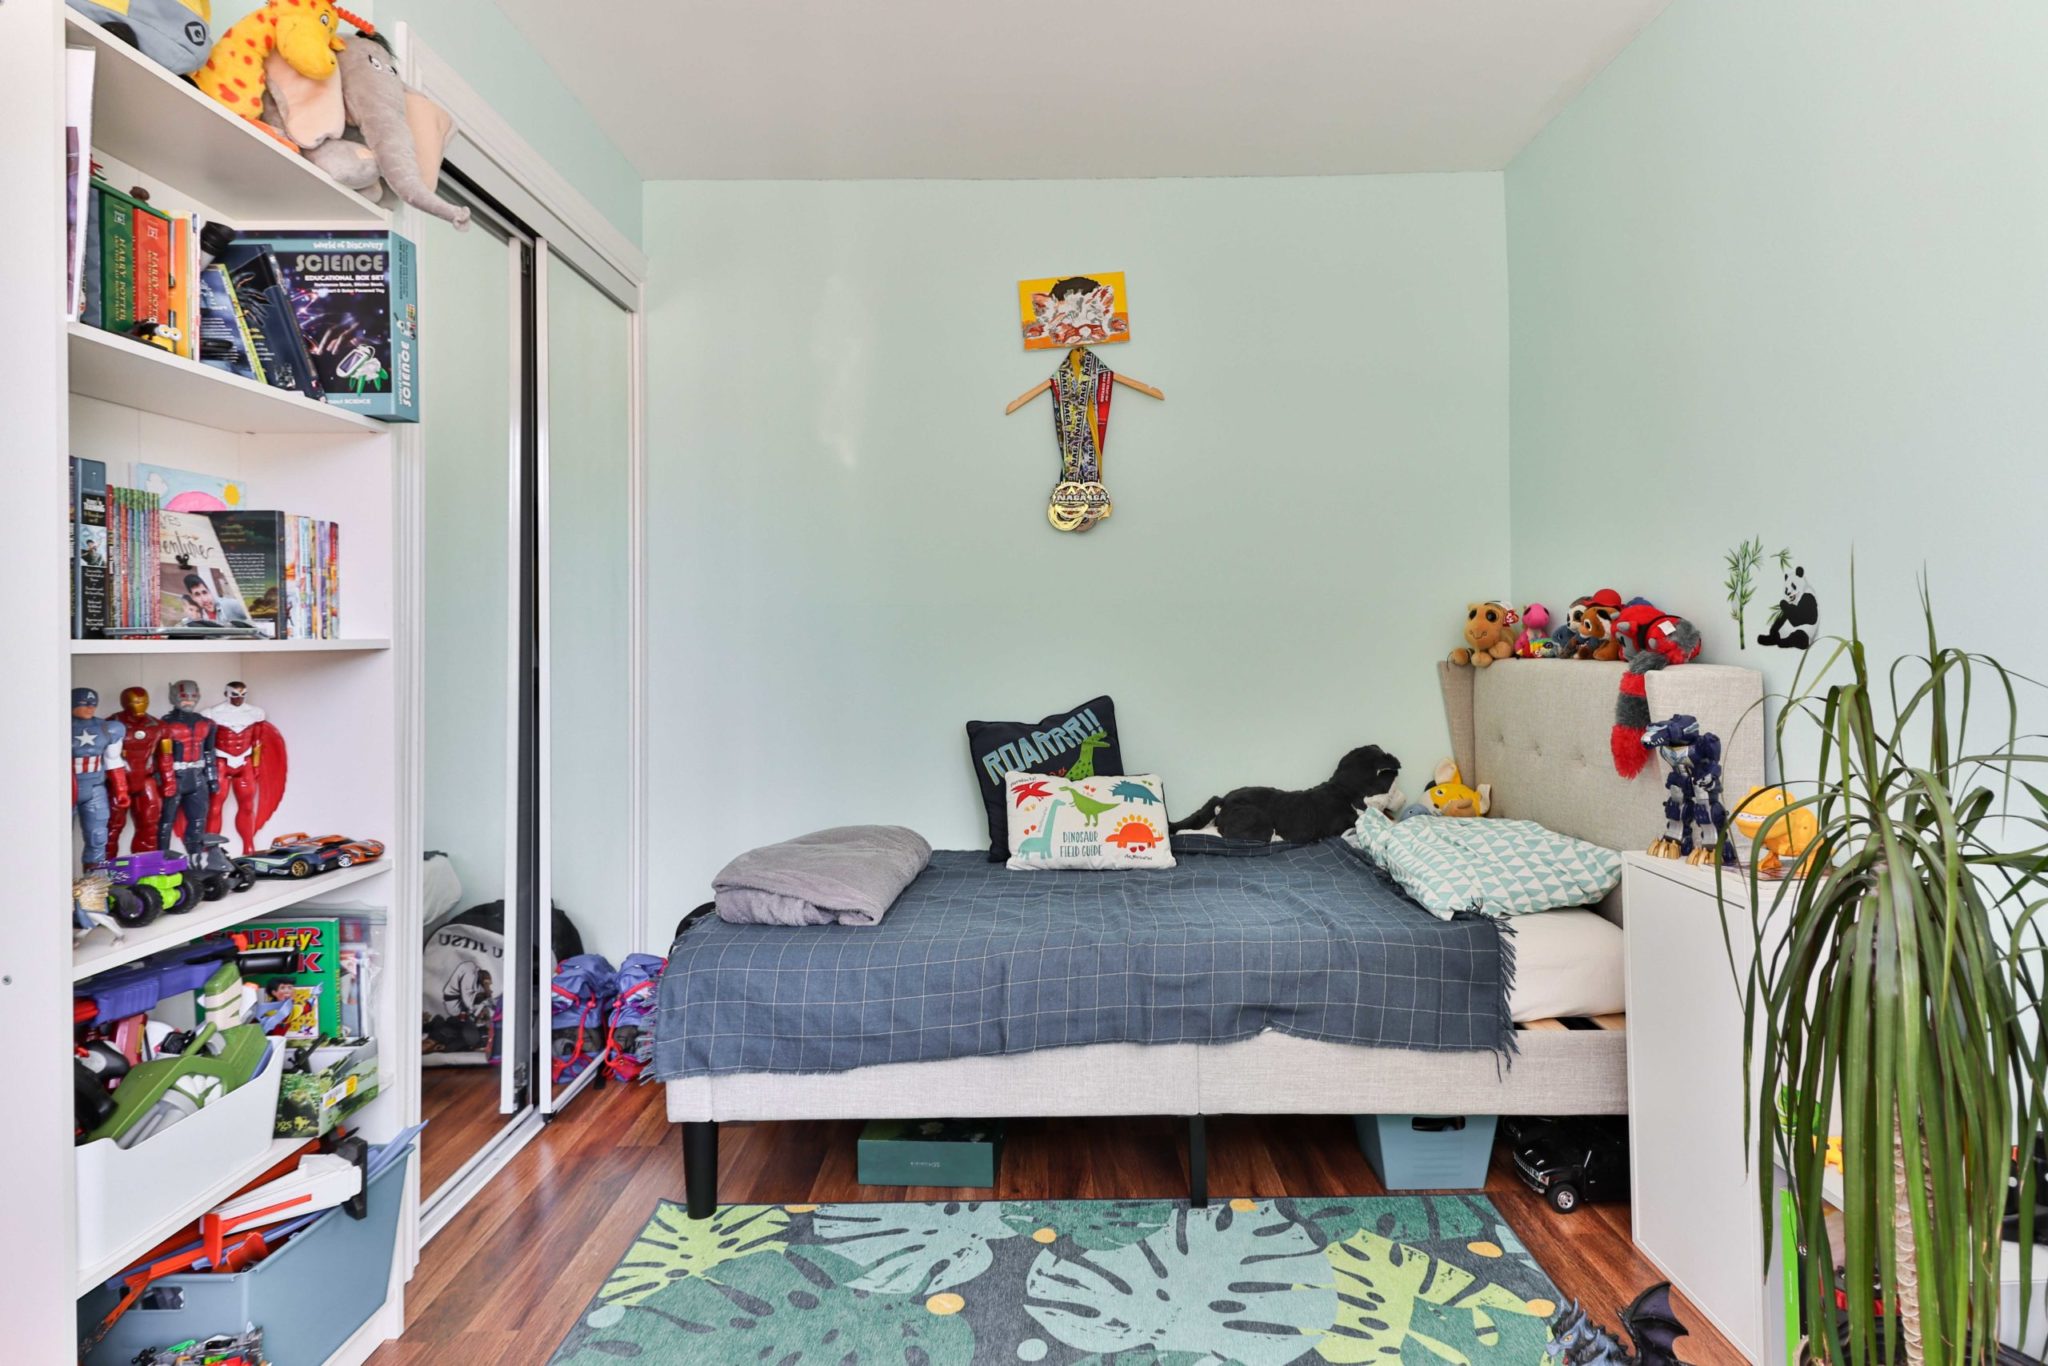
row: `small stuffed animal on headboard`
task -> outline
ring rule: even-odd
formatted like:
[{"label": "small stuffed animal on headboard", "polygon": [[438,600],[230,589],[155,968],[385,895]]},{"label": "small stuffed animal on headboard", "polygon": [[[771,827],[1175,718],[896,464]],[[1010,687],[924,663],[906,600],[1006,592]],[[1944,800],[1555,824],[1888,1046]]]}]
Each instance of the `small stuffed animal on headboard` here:
[{"label": "small stuffed animal on headboard", "polygon": [[1452,651],[1448,658],[1452,664],[1485,667],[1514,655],[1511,631],[1518,620],[1517,613],[1499,601],[1469,603],[1463,633],[1466,645]]}]

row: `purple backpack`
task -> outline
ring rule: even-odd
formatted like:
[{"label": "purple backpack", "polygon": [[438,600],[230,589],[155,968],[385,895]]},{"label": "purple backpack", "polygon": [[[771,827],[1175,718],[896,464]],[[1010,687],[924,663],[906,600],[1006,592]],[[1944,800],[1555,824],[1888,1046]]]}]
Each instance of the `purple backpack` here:
[{"label": "purple backpack", "polygon": [[552,1078],[558,1086],[572,1082],[602,1055],[606,1018],[617,993],[619,976],[608,960],[595,954],[580,954],[561,961],[551,984],[553,1049]]},{"label": "purple backpack", "polygon": [[654,1018],[658,1002],[658,986],[667,961],[651,954],[632,954],[623,959],[617,981],[617,997],[610,1013],[604,1068],[615,1079],[628,1082],[637,1080],[651,1061],[654,1039]]}]

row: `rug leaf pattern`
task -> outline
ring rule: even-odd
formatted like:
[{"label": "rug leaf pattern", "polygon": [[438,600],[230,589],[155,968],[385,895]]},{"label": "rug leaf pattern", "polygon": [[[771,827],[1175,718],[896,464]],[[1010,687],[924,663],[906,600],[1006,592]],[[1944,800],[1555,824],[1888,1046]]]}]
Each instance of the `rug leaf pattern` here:
[{"label": "rug leaf pattern", "polygon": [[1197,1211],[1170,1201],[907,1203],[723,1207],[711,1221],[689,1221],[679,1206],[662,1204],[551,1360],[559,1366],[659,1366],[763,1362],[786,1366],[964,1366],[984,1362],[1082,1366],[1316,1366],[1393,1361],[1428,1366],[1540,1366],[1558,1292],[1482,1196],[1235,1200]]}]

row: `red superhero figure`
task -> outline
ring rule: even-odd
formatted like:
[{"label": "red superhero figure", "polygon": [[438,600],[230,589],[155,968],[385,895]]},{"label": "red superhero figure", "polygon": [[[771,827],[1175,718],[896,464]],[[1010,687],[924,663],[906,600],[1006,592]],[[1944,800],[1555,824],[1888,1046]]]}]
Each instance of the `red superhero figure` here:
[{"label": "red superhero figure", "polygon": [[120,720],[127,729],[121,752],[131,799],[129,807],[115,809],[110,817],[107,858],[119,857],[119,840],[128,818],[132,815],[135,827],[130,841],[130,853],[154,852],[158,847],[158,831],[164,796],[174,794],[176,785],[169,753],[162,746],[164,724],[149,713],[150,696],[145,688],[131,687],[122,690]]},{"label": "red superhero figure", "polygon": [[214,744],[218,773],[207,819],[208,833],[221,832],[227,799],[232,791],[236,804],[236,827],[244,855],[254,854],[257,831],[270,819],[283,795],[288,772],[287,753],[281,733],[268,721],[264,709],[247,701],[248,685],[234,680],[224,687],[225,701],[205,713],[215,726]]},{"label": "red superhero figure", "polygon": [[171,683],[170,692],[174,707],[159,719],[163,728],[160,749],[170,764],[170,776],[164,788],[158,831],[157,850],[169,852],[174,831],[183,838],[187,854],[196,860],[202,856],[204,847],[200,838],[217,781],[213,723],[196,709],[202,697],[197,683],[187,678]]}]

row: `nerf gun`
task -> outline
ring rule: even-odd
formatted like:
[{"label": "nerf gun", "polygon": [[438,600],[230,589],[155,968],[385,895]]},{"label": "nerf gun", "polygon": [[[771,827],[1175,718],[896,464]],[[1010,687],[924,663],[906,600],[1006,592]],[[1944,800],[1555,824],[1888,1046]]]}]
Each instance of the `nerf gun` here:
[{"label": "nerf gun", "polygon": [[[234,964],[237,974],[291,972],[296,964],[296,953],[289,949],[240,951],[232,940],[218,939],[187,945],[87,980],[75,997],[74,1023],[97,1026],[146,1014],[165,999],[201,990],[224,964]],[[80,1003],[91,1002],[92,1016],[84,1019]]]}]

